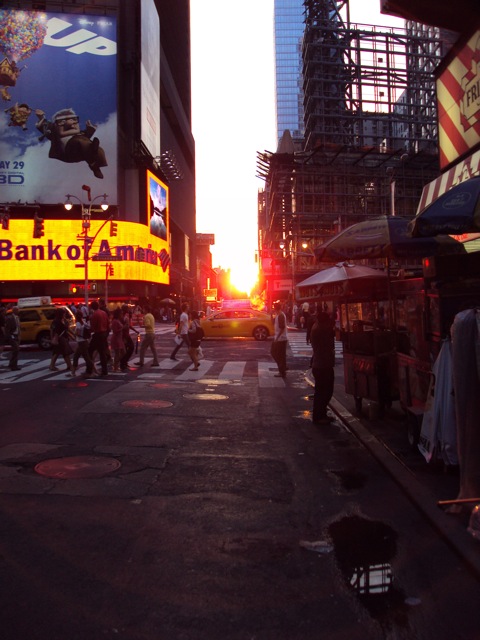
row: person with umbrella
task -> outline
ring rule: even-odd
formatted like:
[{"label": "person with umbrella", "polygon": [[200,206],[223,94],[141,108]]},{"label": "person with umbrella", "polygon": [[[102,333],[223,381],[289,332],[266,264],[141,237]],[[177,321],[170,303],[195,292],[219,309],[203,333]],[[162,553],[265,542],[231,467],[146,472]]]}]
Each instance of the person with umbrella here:
[{"label": "person with umbrella", "polygon": [[334,388],[334,374],[335,356],[334,333],[334,324],[329,314],[321,310],[319,305],[316,315],[315,321],[311,329],[310,336],[310,340],[313,351],[312,362],[312,372],[315,382],[312,417],[312,423],[319,425],[329,424],[333,419],[327,415],[327,406],[332,397]]}]

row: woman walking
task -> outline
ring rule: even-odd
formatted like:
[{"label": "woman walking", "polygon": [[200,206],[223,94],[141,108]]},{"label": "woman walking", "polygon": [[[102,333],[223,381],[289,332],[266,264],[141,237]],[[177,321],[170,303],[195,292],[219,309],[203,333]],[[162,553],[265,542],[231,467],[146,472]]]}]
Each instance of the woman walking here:
[{"label": "woman walking", "polygon": [[110,346],[114,353],[114,363],[113,372],[120,372],[120,363],[121,359],[125,353],[125,346],[123,338],[124,323],[123,320],[123,313],[121,308],[117,307],[114,311],[111,326],[112,335],[111,337]]},{"label": "woman walking", "polygon": [[70,357],[70,355],[73,351],[70,346],[68,338],[69,336],[69,327],[65,319],[65,310],[61,308],[56,309],[55,318],[51,325],[51,334],[53,350],[51,361],[49,369],[52,371],[59,371],[55,364],[60,354],[62,356],[66,364],[71,376],[75,375]]},{"label": "woman walking", "polygon": [[91,332],[89,324],[83,315],[82,311],[78,310],[75,315],[76,321],[76,329],[75,331],[77,343],[77,349],[74,354],[73,359],[73,372],[75,373],[77,369],[80,356],[84,359],[86,366],[86,370],[85,377],[96,377],[97,374],[93,372],[94,364],[92,359],[88,351],[89,343]]}]

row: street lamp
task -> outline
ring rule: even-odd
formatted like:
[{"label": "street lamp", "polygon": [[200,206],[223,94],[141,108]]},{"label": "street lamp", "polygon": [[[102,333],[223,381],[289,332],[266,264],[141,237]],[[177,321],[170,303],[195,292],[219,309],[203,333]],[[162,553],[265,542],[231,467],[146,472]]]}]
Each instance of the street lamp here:
[{"label": "street lamp", "polygon": [[72,198],[78,201],[81,206],[82,214],[82,234],[79,235],[79,239],[83,237],[84,249],[84,275],[85,281],[84,296],[85,304],[88,308],[89,298],[88,290],[89,282],[88,269],[89,251],[96,237],[101,230],[110,219],[106,220],[99,229],[93,238],[90,238],[88,234],[91,224],[91,219],[92,207],[95,201],[103,198],[101,205],[102,210],[105,211],[110,207],[107,200],[108,196],[105,194],[91,198],[90,187],[83,185],[82,189],[86,191],[88,195],[89,205],[85,205],[79,198],[71,194],[67,194],[64,206],[68,212],[73,208]]},{"label": "street lamp", "polygon": [[[297,250],[294,246],[294,240],[295,240],[292,236],[288,236],[286,240],[281,241],[279,245],[281,251],[285,251],[287,247],[290,253],[291,261],[291,271],[292,293],[292,306],[295,302],[295,261],[298,256],[314,256],[313,252],[310,248],[307,242],[303,241],[302,240],[301,247],[303,251]],[[289,248],[288,244],[290,244]]]}]

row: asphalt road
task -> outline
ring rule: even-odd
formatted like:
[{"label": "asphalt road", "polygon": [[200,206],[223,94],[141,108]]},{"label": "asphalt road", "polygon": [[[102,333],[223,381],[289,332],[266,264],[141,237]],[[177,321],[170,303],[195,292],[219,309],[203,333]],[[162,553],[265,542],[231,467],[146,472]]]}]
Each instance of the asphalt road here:
[{"label": "asphalt road", "polygon": [[[354,424],[338,398],[332,406],[338,415],[332,424],[321,428],[311,425],[311,389],[305,379],[309,357],[294,345],[289,354],[287,379],[274,378],[275,366],[269,355],[270,344],[246,340],[206,340],[200,372],[189,372],[189,360],[169,361],[173,337],[162,327],[157,338],[161,367],[147,366],[100,380],[73,379],[48,371],[48,353],[22,351],[20,373],[0,369],[2,419],[0,431],[0,487],[1,637],[7,640],[97,640],[114,637],[129,640],[275,640],[477,639],[477,614],[480,592],[477,574],[407,493],[375,450],[378,439],[360,438],[361,423]],[[389,434],[388,419],[374,428]],[[393,457],[412,476],[402,460]]]}]

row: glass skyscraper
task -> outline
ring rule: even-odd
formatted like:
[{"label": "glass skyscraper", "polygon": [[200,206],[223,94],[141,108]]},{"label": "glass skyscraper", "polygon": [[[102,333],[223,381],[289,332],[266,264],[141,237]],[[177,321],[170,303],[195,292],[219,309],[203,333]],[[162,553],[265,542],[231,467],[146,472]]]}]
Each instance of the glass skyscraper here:
[{"label": "glass skyscraper", "polygon": [[304,131],[302,77],[302,42],[304,30],[304,11],[303,0],[274,0],[275,58],[276,118],[278,142],[279,142],[285,130],[289,130],[294,141],[303,141]]}]

